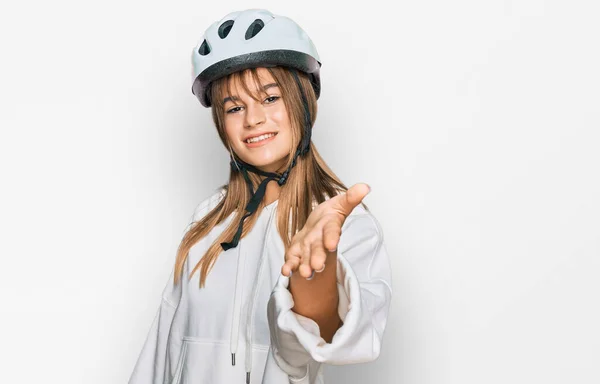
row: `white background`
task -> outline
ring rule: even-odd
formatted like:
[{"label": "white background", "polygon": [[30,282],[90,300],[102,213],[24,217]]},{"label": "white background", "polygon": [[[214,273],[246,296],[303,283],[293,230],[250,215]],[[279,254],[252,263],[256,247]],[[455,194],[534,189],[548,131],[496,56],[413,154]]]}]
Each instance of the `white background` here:
[{"label": "white background", "polygon": [[0,165],[1,169],[0,362],[3,383],[124,383],[128,380],[157,307],[181,237],[196,204],[228,179],[228,155],[218,139],[209,112],[191,95],[190,52],[208,25],[234,10],[258,7],[293,18],[309,33],[321,56],[323,90],[313,140],[328,163],[347,185],[366,181],[373,189],[365,201],[381,223],[393,269],[394,296],[381,357],[373,364],[327,368],[328,383],[478,384],[505,383],[600,383],[600,201],[600,71],[600,9],[594,1],[433,1],[341,3],[261,1],[34,1],[0,6]]}]

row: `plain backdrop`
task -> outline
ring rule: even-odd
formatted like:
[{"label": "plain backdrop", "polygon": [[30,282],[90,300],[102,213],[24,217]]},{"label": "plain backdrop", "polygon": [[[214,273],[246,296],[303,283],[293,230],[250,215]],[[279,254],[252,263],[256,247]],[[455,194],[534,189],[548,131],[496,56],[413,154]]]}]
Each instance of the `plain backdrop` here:
[{"label": "plain backdrop", "polygon": [[195,206],[228,179],[228,155],[218,138],[209,113],[191,93],[191,51],[209,25],[233,10],[261,7],[296,20],[312,38],[322,59],[322,95],[313,140],[327,162],[348,186],[364,181],[373,187],[365,201],[380,222],[392,264],[394,293],[381,356],[372,364],[326,368],[327,383],[477,384],[510,383],[600,383],[600,169],[600,27],[598,2],[529,0],[477,1],[324,2],[238,1],[36,1],[3,3],[0,9],[0,165],[1,169],[0,362],[3,383],[107,384],[128,381],[156,310],[180,240]]}]

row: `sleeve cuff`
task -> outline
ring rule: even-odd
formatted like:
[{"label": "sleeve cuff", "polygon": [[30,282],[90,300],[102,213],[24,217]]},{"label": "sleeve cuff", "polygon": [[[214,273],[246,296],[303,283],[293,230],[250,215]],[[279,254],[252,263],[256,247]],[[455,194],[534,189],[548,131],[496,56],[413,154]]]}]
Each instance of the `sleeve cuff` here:
[{"label": "sleeve cuff", "polygon": [[293,299],[288,289],[289,278],[283,275],[279,277],[269,303],[269,317],[275,320],[276,329],[271,331],[276,335],[275,341],[281,357],[291,365],[298,367],[308,364],[310,358],[318,362],[336,365],[356,363],[372,360],[374,338],[368,314],[363,310],[360,285],[356,276],[349,263],[342,253],[338,251],[337,280],[339,296],[338,313],[343,323],[334,336],[331,343],[326,343],[321,336],[318,324],[313,320],[292,311]]}]

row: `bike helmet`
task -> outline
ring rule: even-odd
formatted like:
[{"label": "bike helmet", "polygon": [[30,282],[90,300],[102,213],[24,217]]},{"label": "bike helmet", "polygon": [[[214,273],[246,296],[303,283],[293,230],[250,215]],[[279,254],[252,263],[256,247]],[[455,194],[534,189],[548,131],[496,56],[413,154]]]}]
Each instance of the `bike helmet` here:
[{"label": "bike helmet", "polygon": [[[304,135],[287,170],[281,174],[263,171],[232,155],[230,165],[232,170],[240,172],[246,181],[251,197],[245,208],[246,212],[240,221],[232,241],[220,243],[224,251],[238,246],[245,219],[255,213],[264,196],[268,182],[276,180],[279,185],[284,185],[292,168],[296,165],[297,158],[304,155],[309,151],[312,131],[311,119],[305,94],[296,71],[303,71],[308,75],[317,98],[320,94],[320,69],[321,65],[317,51],[308,35],[292,20],[286,17],[274,15],[265,9],[249,9],[244,11],[232,12],[208,28],[192,53],[192,92],[204,107],[211,107],[210,88],[212,82],[229,74],[249,68],[283,66],[289,69],[298,85],[304,107]],[[251,172],[265,177],[255,191],[247,172]]]},{"label": "bike helmet", "polygon": [[211,106],[210,95],[210,84],[215,80],[227,75],[247,68],[281,66],[291,67],[304,72],[308,74],[318,99],[320,92],[320,79],[319,72],[321,64],[316,48],[304,30],[290,18],[274,15],[265,9],[249,9],[244,11],[232,12],[210,26],[205,32],[202,38],[192,52],[193,81],[192,92],[206,108]]}]

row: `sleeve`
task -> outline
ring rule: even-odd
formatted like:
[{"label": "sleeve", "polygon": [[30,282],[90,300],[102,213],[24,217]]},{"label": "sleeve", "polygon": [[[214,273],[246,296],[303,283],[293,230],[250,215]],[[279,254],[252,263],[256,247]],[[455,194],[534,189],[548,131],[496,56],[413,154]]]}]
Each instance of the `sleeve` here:
[{"label": "sleeve", "polygon": [[[169,382],[176,373],[181,348],[183,332],[185,327],[187,304],[186,296],[187,278],[182,278],[177,286],[173,285],[174,267],[162,293],[160,304],[151,325],[144,344],[128,383],[133,384],[161,384]],[[211,210],[223,195],[222,190],[197,205],[187,227],[183,232],[183,236],[189,230],[194,222],[199,220]],[[186,277],[189,273],[188,264],[185,262],[182,276]]]},{"label": "sleeve", "polygon": [[386,326],[392,292],[390,262],[383,241],[383,234],[378,222],[368,211],[364,213],[349,216],[343,226],[338,249],[337,279],[339,296],[338,312],[343,323],[334,336],[331,343],[327,343],[321,336],[318,324],[311,319],[295,313],[291,309],[294,305],[292,296],[288,289],[289,277],[280,275],[268,303],[268,317],[271,334],[271,349],[276,362],[290,377],[290,382],[310,382],[308,375],[313,376],[319,368],[320,363],[339,365],[373,361],[379,356],[384,331]]},{"label": "sleeve", "polygon": [[[177,362],[180,351],[180,346],[177,338],[170,339],[172,326],[177,322],[177,300],[174,304],[166,295],[169,289],[171,294],[167,295],[173,298],[181,295],[181,289],[174,289],[172,280],[173,274],[171,273],[170,278],[161,299],[161,302],[154,318],[142,349],[135,366],[132,374],[129,380],[129,384],[163,384],[166,377],[171,377],[174,373],[174,366],[173,361]],[[177,287],[181,287],[180,283]],[[172,291],[169,287],[173,287]]]}]

